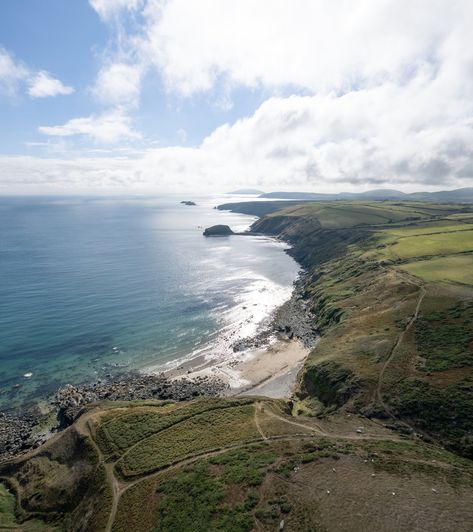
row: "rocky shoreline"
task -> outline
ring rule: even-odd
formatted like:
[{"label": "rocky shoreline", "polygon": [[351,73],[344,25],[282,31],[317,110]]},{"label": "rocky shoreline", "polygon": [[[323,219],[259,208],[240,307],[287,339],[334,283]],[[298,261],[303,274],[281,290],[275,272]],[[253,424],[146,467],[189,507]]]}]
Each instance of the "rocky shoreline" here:
[{"label": "rocky shoreline", "polygon": [[99,401],[107,400],[112,401],[127,401],[152,399],[182,401],[194,399],[201,396],[213,397],[221,395],[227,388],[226,383],[219,379],[211,377],[197,377],[193,379],[184,378],[178,379],[170,379],[163,374],[153,375],[145,375],[137,373],[131,373],[109,381],[78,386],[68,385],[59,389],[54,402],[58,410],[60,420],[67,425],[72,423],[78,416],[85,405]]},{"label": "rocky shoreline", "polygon": [[[222,396],[228,389],[228,383],[218,377],[210,376],[199,376],[191,379],[183,376],[176,379],[162,374],[144,374],[137,372],[127,372],[120,375],[111,376],[105,380],[77,385],[68,384],[58,390],[50,403],[50,410],[46,415],[34,407],[18,415],[0,412],[0,462],[13,458],[39,446],[54,433],[70,425],[78,416],[86,405],[102,400],[125,401],[153,399],[181,401],[193,399],[200,396]],[[302,272],[294,284],[294,289],[290,299],[276,310],[268,326],[256,335],[236,342],[232,347],[234,352],[267,346],[274,337],[284,340],[298,339],[307,348],[314,347],[320,334],[313,326],[314,318],[310,310],[306,293],[307,273]]]},{"label": "rocky shoreline", "polygon": [[126,401],[151,399],[181,401],[190,400],[200,396],[212,397],[222,395],[229,386],[222,380],[215,377],[197,377],[193,379],[183,378],[177,380],[168,378],[162,374],[154,375],[144,375],[137,372],[132,372],[103,381],[78,385],[68,384],[58,390],[51,403],[51,411],[45,415],[33,409],[16,416],[8,413],[0,413],[0,462],[13,458],[39,446],[43,443],[53,434],[69,426],[80,414],[86,405],[105,400],[114,401]]},{"label": "rocky shoreline", "polygon": [[307,272],[302,272],[294,283],[294,288],[290,299],[278,308],[275,312],[268,326],[263,331],[252,337],[246,338],[234,343],[232,347],[235,352],[242,351],[248,349],[262,347],[269,343],[270,339],[275,336],[280,339],[286,340],[297,339],[306,347],[310,348],[314,347],[319,336],[319,331],[313,326],[315,319],[311,311],[306,293],[307,279]]},{"label": "rocky shoreline", "polygon": [[[39,446],[54,433],[70,425],[78,416],[86,405],[102,400],[117,401],[127,401],[152,399],[182,401],[193,399],[200,396],[220,396],[228,391],[228,383],[216,376],[199,376],[191,379],[184,376],[177,379],[161,374],[144,374],[137,372],[127,372],[104,380],[76,385],[68,384],[58,390],[50,402],[50,411],[46,414],[42,413],[35,406],[17,415],[0,412],[0,462],[15,457]],[[306,274],[302,273],[294,284],[294,288],[291,298],[277,309],[268,327],[256,335],[236,342],[233,346],[234,352],[266,346],[275,337],[285,340],[298,339],[306,348],[314,347],[318,337],[318,331],[313,328],[314,319],[311,313],[305,296]]]}]

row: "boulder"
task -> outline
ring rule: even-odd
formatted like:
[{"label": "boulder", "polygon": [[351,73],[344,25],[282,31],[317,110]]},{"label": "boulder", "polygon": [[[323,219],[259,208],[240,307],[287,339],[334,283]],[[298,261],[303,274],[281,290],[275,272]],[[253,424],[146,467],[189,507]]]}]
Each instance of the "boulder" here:
[{"label": "boulder", "polygon": [[191,201],[182,201],[179,203],[189,206],[195,206],[196,204],[195,202]]},{"label": "boulder", "polygon": [[234,233],[230,228],[228,225],[215,225],[213,226],[208,228],[204,231],[203,235],[207,237],[210,236],[226,236],[233,235]]}]

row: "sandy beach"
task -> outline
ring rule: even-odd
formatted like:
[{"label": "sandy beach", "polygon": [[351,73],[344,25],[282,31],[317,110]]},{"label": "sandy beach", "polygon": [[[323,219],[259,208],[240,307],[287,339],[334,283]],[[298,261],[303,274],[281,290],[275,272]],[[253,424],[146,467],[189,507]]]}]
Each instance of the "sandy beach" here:
[{"label": "sandy beach", "polygon": [[268,345],[260,348],[250,349],[244,352],[238,353],[227,359],[220,362],[213,360],[206,360],[202,357],[188,361],[175,370],[170,371],[165,374],[171,378],[210,376],[217,377],[225,381],[229,385],[229,395],[248,394],[256,394],[276,398],[287,397],[291,396],[298,373],[310,351],[298,339],[273,339]]}]

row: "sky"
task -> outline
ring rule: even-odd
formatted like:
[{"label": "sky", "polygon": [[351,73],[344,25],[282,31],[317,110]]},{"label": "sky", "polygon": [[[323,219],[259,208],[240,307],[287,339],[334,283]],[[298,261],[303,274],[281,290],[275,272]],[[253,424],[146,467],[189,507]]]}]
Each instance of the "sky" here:
[{"label": "sky", "polygon": [[321,192],[357,191],[392,187],[403,191],[436,190],[473,186],[473,0],[143,0],[2,0],[0,7],[0,194],[141,194],[167,192],[223,192],[240,187],[255,187],[265,191],[298,190]]}]

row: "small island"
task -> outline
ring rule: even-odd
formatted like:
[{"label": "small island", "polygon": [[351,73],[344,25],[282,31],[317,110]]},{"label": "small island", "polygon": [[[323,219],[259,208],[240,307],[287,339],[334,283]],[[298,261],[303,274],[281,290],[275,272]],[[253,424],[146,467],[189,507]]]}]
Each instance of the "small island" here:
[{"label": "small island", "polygon": [[182,201],[179,203],[189,206],[196,206],[196,203],[192,201]]},{"label": "small island", "polygon": [[203,235],[207,237],[216,236],[229,236],[235,234],[228,225],[215,225],[205,229]]}]

